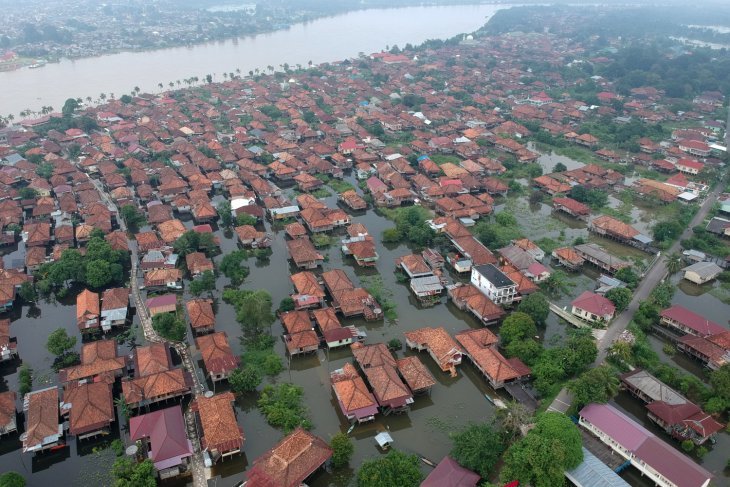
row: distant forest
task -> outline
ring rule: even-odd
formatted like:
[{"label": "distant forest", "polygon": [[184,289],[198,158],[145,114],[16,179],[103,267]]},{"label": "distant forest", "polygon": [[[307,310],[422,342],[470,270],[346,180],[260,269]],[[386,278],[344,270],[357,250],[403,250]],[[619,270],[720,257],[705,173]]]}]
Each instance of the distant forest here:
[{"label": "distant forest", "polygon": [[[634,87],[651,86],[664,90],[670,98],[689,99],[704,91],[719,91],[730,95],[730,50],[681,46],[669,37],[681,37],[708,42],[730,45],[730,34],[704,28],[688,27],[692,25],[730,27],[730,5],[711,9],[700,7],[643,7],[615,9],[600,7],[535,6],[514,8],[497,12],[478,33],[489,35],[516,32],[552,32],[560,36],[568,37],[590,47],[592,56],[609,58],[612,62],[584,64],[578,68],[580,76],[600,75],[614,81],[619,92],[626,94]],[[548,66],[531,66],[533,70],[552,69]],[[623,40],[618,44],[608,42],[619,37]]]}]

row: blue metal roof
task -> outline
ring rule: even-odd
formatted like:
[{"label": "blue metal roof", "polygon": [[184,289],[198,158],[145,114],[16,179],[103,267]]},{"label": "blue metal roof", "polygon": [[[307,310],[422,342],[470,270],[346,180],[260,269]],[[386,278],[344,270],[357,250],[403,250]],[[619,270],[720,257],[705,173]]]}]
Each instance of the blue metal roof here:
[{"label": "blue metal roof", "polygon": [[565,476],[574,484],[579,487],[630,487],[630,485],[599,459],[584,447],[582,448],[584,457],[583,462],[573,470],[565,472]]}]

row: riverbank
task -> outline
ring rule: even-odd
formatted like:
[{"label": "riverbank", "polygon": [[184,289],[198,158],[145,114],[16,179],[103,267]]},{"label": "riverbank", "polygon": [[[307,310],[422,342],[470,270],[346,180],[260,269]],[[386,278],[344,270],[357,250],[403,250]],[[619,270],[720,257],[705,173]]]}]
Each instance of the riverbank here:
[{"label": "riverbank", "polygon": [[239,72],[244,75],[251,71],[268,72],[267,66],[279,71],[286,62],[293,67],[347,59],[382,50],[395,45],[418,44],[428,39],[445,39],[478,29],[497,11],[506,6],[493,4],[434,7],[417,7],[361,10],[294,25],[285,30],[183,47],[136,52],[128,52],[74,60],[64,59],[38,70],[24,69],[0,73],[0,84],[3,88],[3,111],[14,116],[27,109],[35,111],[43,106],[52,106],[58,110],[69,97],[98,99],[100,94],[121,96],[138,86],[142,92],[157,92],[168,88],[170,82],[180,88],[179,81],[195,76],[202,80],[209,73],[215,81],[223,81],[223,73]]}]

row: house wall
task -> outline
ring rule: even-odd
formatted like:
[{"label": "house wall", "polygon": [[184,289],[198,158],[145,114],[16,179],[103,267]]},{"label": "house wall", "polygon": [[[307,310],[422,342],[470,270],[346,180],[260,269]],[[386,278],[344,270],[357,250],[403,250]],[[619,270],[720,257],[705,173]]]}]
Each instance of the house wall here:
[{"label": "house wall", "polygon": [[472,269],[471,278],[471,283],[475,286],[492,301],[497,304],[511,304],[516,297],[516,292],[517,286],[515,285],[498,288],[475,269]]},{"label": "house wall", "polygon": [[579,308],[573,305],[571,312],[576,316],[587,321],[594,323],[602,322],[606,322],[610,321],[613,317],[613,315],[609,315],[599,316]]}]

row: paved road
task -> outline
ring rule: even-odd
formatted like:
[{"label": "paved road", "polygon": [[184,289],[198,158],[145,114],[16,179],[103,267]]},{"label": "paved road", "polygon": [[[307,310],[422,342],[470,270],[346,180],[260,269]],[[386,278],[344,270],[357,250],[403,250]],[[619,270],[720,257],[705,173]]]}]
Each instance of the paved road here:
[{"label": "paved road", "polygon": [[[635,291],[629,306],[612,321],[602,339],[598,341],[598,356],[593,366],[601,365],[606,358],[607,350],[613,342],[626,328],[638,309],[640,302],[647,299],[653,290],[668,274],[665,258],[660,258],[644,277]],[[692,228],[700,224],[708,214],[721,190],[724,189],[725,184],[724,180],[717,185],[716,189],[709,193],[703,204],[680,237],[664,254],[665,255],[680,251],[680,241],[689,238],[692,234]]]},{"label": "paved road", "polygon": [[[612,321],[602,338],[597,341],[598,354],[593,366],[598,366],[604,363],[608,349],[616,338],[625,330],[638,309],[640,302],[646,300],[655,287],[665,278],[668,272],[665,258],[659,258],[642,280],[635,291],[631,302],[627,308]],[[670,254],[679,251],[681,241],[690,237],[692,233],[692,228],[700,224],[708,214],[721,190],[726,186],[723,179],[707,197],[703,204],[682,234],[665,254]],[[565,413],[572,402],[571,394],[563,387],[547,410]]]}]

